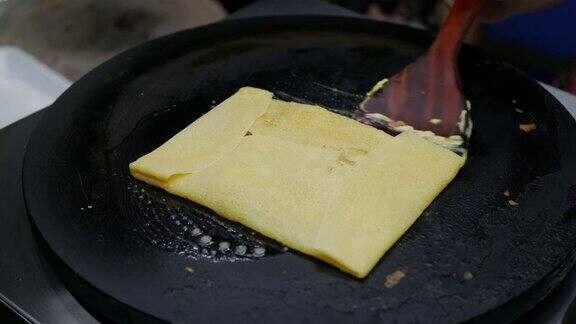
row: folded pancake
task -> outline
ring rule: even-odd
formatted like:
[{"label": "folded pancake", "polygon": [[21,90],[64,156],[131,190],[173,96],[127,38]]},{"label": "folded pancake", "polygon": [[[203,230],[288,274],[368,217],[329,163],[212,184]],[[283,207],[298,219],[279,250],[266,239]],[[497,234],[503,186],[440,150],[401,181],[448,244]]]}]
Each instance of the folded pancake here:
[{"label": "folded pancake", "polygon": [[365,277],[384,254],[416,220],[437,195],[450,183],[464,162],[463,158],[446,149],[434,144],[411,132],[403,132],[391,141],[372,150],[354,166],[352,171],[344,176],[333,192],[315,237],[314,246],[317,256],[358,277]]},{"label": "folded pancake", "polygon": [[462,158],[413,134],[407,133],[392,137],[376,129],[317,106],[274,100],[270,92],[252,88],[242,88],[238,92],[183,130],[159,148],[130,164],[130,172],[137,178],[208,207],[223,217],[239,222],[296,250],[317,257],[361,278],[366,276],[379,259],[410,226],[422,212],[455,176],[464,162]]},{"label": "folded pancake", "polygon": [[375,128],[359,123],[344,116],[338,115],[318,106],[276,100],[272,100],[267,112],[260,118],[256,120],[250,129],[251,133],[278,137],[297,143],[320,146],[327,148],[357,150],[364,154],[378,145],[392,139],[393,137]]},{"label": "folded pancake", "polygon": [[167,190],[175,194],[192,200],[210,208],[220,215],[243,224],[290,247],[308,254],[314,254],[313,244],[316,232],[325,210],[330,188],[327,187],[330,176],[330,168],[338,159],[339,151],[308,145],[303,145],[271,136],[252,135],[246,137],[235,150],[200,173],[179,178],[170,184]]},{"label": "folded pancake", "polygon": [[145,178],[154,184],[168,181],[171,176],[182,175],[198,172],[204,169],[208,166],[229,153],[238,145],[244,135],[255,121],[266,112],[272,100],[272,93],[260,89],[245,87],[201,117],[149,154],[143,156],[130,165],[130,170],[136,178]]}]

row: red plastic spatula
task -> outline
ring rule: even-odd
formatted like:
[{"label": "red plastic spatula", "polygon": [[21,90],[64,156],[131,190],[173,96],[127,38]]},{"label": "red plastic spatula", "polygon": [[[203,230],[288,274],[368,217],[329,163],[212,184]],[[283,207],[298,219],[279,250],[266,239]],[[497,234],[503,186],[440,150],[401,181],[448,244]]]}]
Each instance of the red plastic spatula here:
[{"label": "red plastic spatula", "polygon": [[417,130],[430,131],[439,136],[457,138],[464,135],[464,128],[462,119],[466,119],[466,102],[462,93],[460,80],[457,65],[457,58],[463,39],[476,17],[484,0],[456,0],[435,41],[426,53],[414,62],[392,77],[379,89],[369,95],[360,106],[357,116],[360,121],[371,124],[395,135],[410,126]]}]

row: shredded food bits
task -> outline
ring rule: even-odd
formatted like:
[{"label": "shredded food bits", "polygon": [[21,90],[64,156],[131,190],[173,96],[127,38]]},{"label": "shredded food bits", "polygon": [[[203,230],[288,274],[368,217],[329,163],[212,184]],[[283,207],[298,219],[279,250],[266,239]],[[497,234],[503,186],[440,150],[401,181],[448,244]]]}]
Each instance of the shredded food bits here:
[{"label": "shredded food bits", "polygon": [[396,270],[396,271],[386,276],[385,287],[387,288],[391,288],[397,285],[406,275],[402,270]]},{"label": "shredded food bits", "polygon": [[531,124],[519,124],[519,129],[527,133],[532,131],[536,129],[537,129],[537,125],[533,123],[529,123]]}]

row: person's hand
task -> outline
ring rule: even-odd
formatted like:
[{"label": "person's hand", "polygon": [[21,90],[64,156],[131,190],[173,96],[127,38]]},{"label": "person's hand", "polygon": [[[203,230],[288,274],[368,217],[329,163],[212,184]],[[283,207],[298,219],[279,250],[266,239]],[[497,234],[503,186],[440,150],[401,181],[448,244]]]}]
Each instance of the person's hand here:
[{"label": "person's hand", "polygon": [[507,18],[516,14],[525,13],[541,10],[552,6],[559,3],[564,0],[487,0],[480,13],[480,19],[484,21],[494,21]]}]

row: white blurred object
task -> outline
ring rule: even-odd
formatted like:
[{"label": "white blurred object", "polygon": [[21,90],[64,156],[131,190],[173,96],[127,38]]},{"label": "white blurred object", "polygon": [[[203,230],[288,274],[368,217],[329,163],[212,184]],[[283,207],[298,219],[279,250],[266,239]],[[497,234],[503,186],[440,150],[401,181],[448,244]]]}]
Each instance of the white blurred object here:
[{"label": "white blurred object", "polygon": [[564,91],[546,84],[540,83],[543,87],[555,97],[568,111],[576,120],[576,96]]},{"label": "white blurred object", "polygon": [[70,86],[71,82],[28,54],[14,47],[5,46],[0,48],[0,129],[53,103],[56,98]]}]

